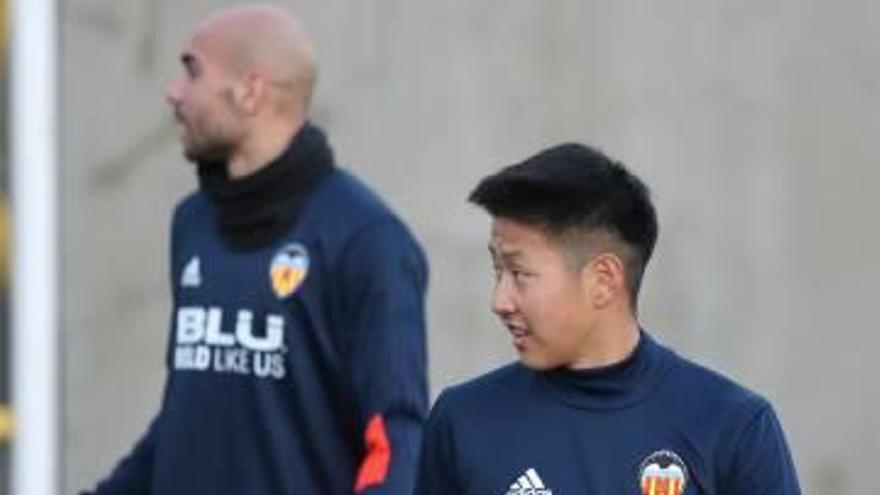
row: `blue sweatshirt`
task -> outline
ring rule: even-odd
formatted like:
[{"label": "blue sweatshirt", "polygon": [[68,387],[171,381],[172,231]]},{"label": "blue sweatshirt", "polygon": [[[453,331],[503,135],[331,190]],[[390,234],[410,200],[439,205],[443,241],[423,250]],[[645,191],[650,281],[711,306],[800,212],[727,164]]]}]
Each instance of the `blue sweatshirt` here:
[{"label": "blue sweatshirt", "polygon": [[416,494],[425,495],[800,495],[798,482],[781,427],[770,405],[762,398],[719,375],[679,357],[643,332],[634,354],[622,363],[595,370],[536,372],[515,363],[443,392],[434,406],[426,428]]},{"label": "blue sweatshirt", "polygon": [[172,276],[174,303],[167,359],[168,377],[161,408],[145,436],[95,493],[102,495],[291,495],[295,494],[322,495],[410,495],[413,486],[422,425],[427,409],[426,358],[424,314],[427,268],[423,252],[401,221],[369,190],[348,173],[335,168],[311,190],[290,230],[263,246],[250,249],[232,248],[217,228],[215,205],[201,190],[184,200],[175,211],[172,236]]}]

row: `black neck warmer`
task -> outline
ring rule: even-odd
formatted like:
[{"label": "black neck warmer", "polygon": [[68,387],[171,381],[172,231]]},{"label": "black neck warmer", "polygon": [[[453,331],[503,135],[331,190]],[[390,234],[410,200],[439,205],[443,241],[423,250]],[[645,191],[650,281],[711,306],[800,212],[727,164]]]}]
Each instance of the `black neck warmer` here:
[{"label": "black neck warmer", "polygon": [[293,138],[288,148],[278,157],[264,167],[249,175],[239,178],[229,178],[226,163],[210,162],[199,162],[197,167],[200,187],[216,206],[218,227],[223,237],[236,249],[253,249],[262,247],[276,240],[293,227],[308,196],[321,179],[330,173],[334,166],[333,154],[324,132],[307,122]]}]

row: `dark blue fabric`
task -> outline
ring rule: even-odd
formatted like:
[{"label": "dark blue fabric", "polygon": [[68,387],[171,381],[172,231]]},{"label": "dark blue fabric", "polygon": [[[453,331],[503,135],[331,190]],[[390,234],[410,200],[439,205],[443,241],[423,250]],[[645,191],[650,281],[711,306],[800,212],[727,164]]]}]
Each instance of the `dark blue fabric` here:
[{"label": "dark blue fabric", "polygon": [[770,405],[762,398],[723,377],[677,356],[643,332],[637,350],[625,362],[599,370],[536,372],[515,363],[442,393],[433,409],[426,428],[416,493],[420,495],[448,494],[465,495],[636,495],[651,493],[642,489],[642,480],[650,480],[650,465],[655,462],[667,478],[676,464],[686,476],[683,492],[655,491],[655,495],[679,493],[686,495],[800,495],[800,490],[783,432]]},{"label": "dark blue fabric", "polygon": [[[217,230],[212,203],[200,192],[181,203],[175,214],[172,238],[172,275],[174,307],[168,353],[169,375],[161,409],[145,437],[97,490],[98,495],[146,494],[165,495],[199,494],[222,495],[351,494],[364,452],[363,434],[369,419],[382,414],[392,446],[390,471],[385,483],[362,492],[371,495],[411,494],[427,401],[424,297],[427,285],[427,265],[422,251],[406,228],[377,197],[348,173],[337,169],[319,185],[292,231],[269,246],[249,251],[229,248]],[[308,252],[308,275],[294,293],[280,297],[271,286],[270,269],[277,254],[293,245]],[[195,256],[199,258],[199,286],[181,284]],[[195,339],[192,328],[209,328],[212,321],[220,322],[211,342]],[[271,326],[283,325],[283,344],[278,348],[260,347],[270,341]],[[196,346],[211,354],[207,369],[193,369]]]}]

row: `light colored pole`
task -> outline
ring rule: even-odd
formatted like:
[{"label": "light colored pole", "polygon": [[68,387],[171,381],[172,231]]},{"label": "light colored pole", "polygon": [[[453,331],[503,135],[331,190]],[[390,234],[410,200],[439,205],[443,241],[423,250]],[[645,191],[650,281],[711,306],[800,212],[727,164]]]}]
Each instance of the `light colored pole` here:
[{"label": "light colored pole", "polygon": [[54,495],[59,493],[58,447],[59,443],[58,331],[57,198],[57,89],[56,85],[57,51],[57,0],[14,0],[11,6],[10,115],[9,128],[11,132],[12,266],[11,291],[12,331],[12,405],[15,417],[15,429],[12,446],[12,495]]}]

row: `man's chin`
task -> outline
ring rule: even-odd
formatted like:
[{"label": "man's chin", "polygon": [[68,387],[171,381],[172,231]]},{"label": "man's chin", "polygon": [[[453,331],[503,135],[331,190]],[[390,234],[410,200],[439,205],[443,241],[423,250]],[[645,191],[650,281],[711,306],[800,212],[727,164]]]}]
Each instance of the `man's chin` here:
[{"label": "man's chin", "polygon": [[184,149],[183,154],[184,158],[188,161],[195,164],[199,162],[197,155],[190,151],[186,149]]},{"label": "man's chin", "polygon": [[203,153],[185,148],[183,152],[183,155],[186,160],[194,164],[203,163],[209,161],[205,159],[205,158]]},{"label": "man's chin", "polygon": [[549,371],[559,366],[544,359],[538,357],[529,355],[526,353],[520,352],[519,356],[519,360],[522,365],[534,371]]},{"label": "man's chin", "polygon": [[184,158],[193,164],[218,163],[225,163],[228,159],[229,153],[216,149],[210,149],[198,148],[185,145],[183,151]]}]

